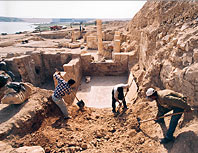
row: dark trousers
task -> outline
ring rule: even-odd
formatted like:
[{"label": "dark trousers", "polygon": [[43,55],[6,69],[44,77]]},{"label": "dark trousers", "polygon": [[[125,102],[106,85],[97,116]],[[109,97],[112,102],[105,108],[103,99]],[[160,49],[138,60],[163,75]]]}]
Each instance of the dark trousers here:
[{"label": "dark trousers", "polygon": [[[116,112],[116,99],[114,97],[114,90],[112,90],[112,111],[115,112]],[[126,102],[124,97],[122,100],[121,98],[124,108],[127,108]],[[119,100],[120,100],[120,99],[119,98]]]},{"label": "dark trousers", "polygon": [[[183,113],[176,115],[174,115],[172,116],[169,124],[169,128],[168,129],[165,137],[169,139],[172,139],[173,138],[173,134],[175,130],[179,120],[181,118],[182,114]],[[159,109],[158,112],[157,116],[159,117],[162,116],[172,110],[173,110],[173,113],[184,112],[184,109],[178,108],[169,109],[160,107],[158,106]],[[164,119],[159,119],[162,120]]]}]

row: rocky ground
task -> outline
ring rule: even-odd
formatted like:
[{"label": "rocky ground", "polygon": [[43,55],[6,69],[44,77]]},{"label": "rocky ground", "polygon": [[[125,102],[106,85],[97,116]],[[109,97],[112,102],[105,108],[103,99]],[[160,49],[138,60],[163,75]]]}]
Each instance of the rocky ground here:
[{"label": "rocky ground", "polygon": [[[161,127],[152,121],[138,125],[137,117],[143,120],[151,118],[155,116],[157,110],[155,104],[143,99],[138,100],[128,104],[129,109],[121,115],[116,117],[113,115],[110,108],[99,109],[95,108],[86,108],[81,112],[75,104],[68,107],[71,119],[65,121],[61,116],[60,110],[56,106],[49,98],[52,91],[48,91],[43,89],[34,88],[34,92],[30,98],[14,116],[15,120],[13,121],[4,118],[5,125],[14,125],[14,126],[10,135],[6,133],[1,139],[4,142],[11,145],[12,147],[17,148],[25,146],[41,146],[47,152],[123,152],[180,152],[194,152],[198,149],[196,143],[198,139],[197,134],[197,123],[196,119],[192,120],[188,123],[184,122],[183,118],[181,119],[175,134],[177,140],[167,145],[161,145],[158,140],[163,137],[163,130],[166,131],[166,127]],[[169,118],[165,120],[168,127]],[[28,111],[26,106],[30,106],[27,108],[33,108]],[[21,113],[25,110],[25,114]],[[28,115],[30,119],[26,119]],[[16,116],[20,114],[22,116]],[[185,140],[185,146],[183,144]]]}]

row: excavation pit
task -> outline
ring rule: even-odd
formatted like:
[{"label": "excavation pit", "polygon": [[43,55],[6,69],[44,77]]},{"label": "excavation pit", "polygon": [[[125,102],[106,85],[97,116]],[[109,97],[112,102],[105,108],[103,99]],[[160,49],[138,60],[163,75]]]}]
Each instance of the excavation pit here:
[{"label": "excavation pit", "polygon": [[[0,135],[3,138],[12,133],[14,134],[25,133],[35,129],[35,124],[38,129],[46,116],[56,116],[60,117],[61,113],[56,105],[48,99],[52,94],[57,83],[53,77],[56,68],[61,71],[63,78],[67,81],[72,78],[76,81],[75,88],[77,93],[75,93],[79,100],[83,100],[85,103],[85,107],[89,110],[90,107],[99,108],[111,108],[112,98],[112,90],[114,85],[121,83],[125,83],[132,84],[126,98],[127,103],[130,103],[137,95],[137,87],[133,79],[133,75],[129,72],[129,68],[131,55],[127,53],[116,53],[113,60],[97,61],[92,60],[92,55],[88,53],[84,54],[76,54],[69,52],[33,52],[33,53],[6,59],[5,60],[10,70],[16,75],[17,79],[21,80],[24,82],[31,82],[35,87],[32,96],[17,110],[16,114],[9,116],[5,119],[5,111],[10,108],[10,106],[4,105],[1,106],[0,111],[2,117],[0,122],[2,129],[0,127]],[[74,95],[72,94],[63,97],[68,106],[69,110],[74,111],[70,108],[76,108],[76,100]],[[85,77],[90,75],[90,82],[86,84]],[[25,132],[20,130],[25,124],[28,131]],[[39,89],[44,87],[46,89]]]},{"label": "excavation pit", "polygon": [[[54,88],[57,84],[57,80],[52,77],[54,73],[56,68],[61,72],[63,78],[67,81],[72,78],[76,81],[75,87],[76,91],[76,96],[84,101],[87,107],[91,107],[102,108],[111,107],[112,95],[111,95],[113,87],[117,84],[123,83],[126,84],[126,83],[130,84],[133,80],[132,74],[129,74],[129,67],[132,56],[130,53],[113,53],[113,60],[93,61],[93,54],[87,53],[83,54],[79,54],[68,52],[33,52],[33,53],[16,57],[11,58],[6,60],[11,71],[15,74],[17,78],[21,78],[23,82],[31,82],[34,86],[47,89],[54,90]],[[75,97],[71,94],[64,97],[65,102],[70,105],[74,102],[76,103]],[[134,81],[133,89],[131,86],[132,91],[129,97],[130,101],[136,93],[137,89],[135,82]],[[89,83],[85,83],[85,77],[89,75],[91,79]]]},{"label": "excavation pit", "polygon": [[[88,83],[85,82],[85,77],[82,78],[81,84],[78,89],[78,91],[76,95],[79,98],[77,99],[82,99],[87,107],[103,108],[107,108],[111,107],[112,97],[112,92],[113,86],[117,85],[115,84],[125,83],[123,84],[127,83],[128,76],[92,76],[90,82]],[[75,100],[75,104],[77,102],[76,98]]]}]

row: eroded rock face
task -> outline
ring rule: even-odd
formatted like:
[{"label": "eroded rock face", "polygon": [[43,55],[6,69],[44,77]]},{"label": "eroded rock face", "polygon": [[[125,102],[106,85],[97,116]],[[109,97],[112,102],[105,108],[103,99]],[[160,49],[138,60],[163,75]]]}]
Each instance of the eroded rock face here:
[{"label": "eroded rock face", "polygon": [[151,86],[162,89],[165,88],[172,89],[176,91],[181,92],[189,98],[191,105],[198,105],[196,101],[198,100],[197,87],[197,66],[198,33],[198,17],[197,13],[198,9],[198,3],[194,1],[183,2],[173,1],[162,2],[152,1],[148,1],[143,7],[136,15],[131,21],[128,26],[130,34],[130,42],[136,41],[139,46],[138,51],[139,59],[138,63],[139,67],[139,72],[136,76],[141,90],[142,96],[145,96],[145,90]]}]

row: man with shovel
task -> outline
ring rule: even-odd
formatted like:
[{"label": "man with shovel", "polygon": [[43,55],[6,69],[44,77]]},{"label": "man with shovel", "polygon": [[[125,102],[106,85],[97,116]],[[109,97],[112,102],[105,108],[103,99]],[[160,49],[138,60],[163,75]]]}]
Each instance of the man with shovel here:
[{"label": "man with shovel", "polygon": [[178,115],[173,115],[170,122],[169,127],[166,134],[165,138],[161,139],[160,143],[165,144],[173,140],[174,140],[173,134],[175,130],[179,120],[181,118],[182,114],[182,112],[189,112],[191,111],[191,107],[187,104],[187,100],[185,96],[182,94],[168,89],[156,91],[152,88],[149,88],[146,92],[146,96],[153,101],[154,99],[157,103],[158,109],[158,111],[155,122],[161,124],[164,124],[164,118],[157,119],[161,116],[162,116],[172,110],[173,110],[173,114],[175,113]]},{"label": "man with shovel", "polygon": [[129,89],[129,85],[127,84],[118,84],[115,86],[114,87],[112,91],[112,109],[113,107],[112,111],[115,115],[116,111],[116,102],[120,102],[118,101],[121,100],[123,104],[124,107],[123,108],[124,110],[128,109],[126,103],[124,93],[124,89],[127,89],[127,93]]},{"label": "man with shovel", "polygon": [[62,97],[66,95],[64,94],[68,94],[68,96],[71,92],[71,88],[73,84],[74,86],[75,82],[73,79],[71,79],[67,82],[61,78],[60,72],[57,70],[56,69],[57,74],[54,74],[55,79],[58,81],[58,85],[56,87],[52,96],[52,99],[57,105],[60,109],[64,115],[64,119],[68,119],[70,118],[68,112],[67,107]]}]

